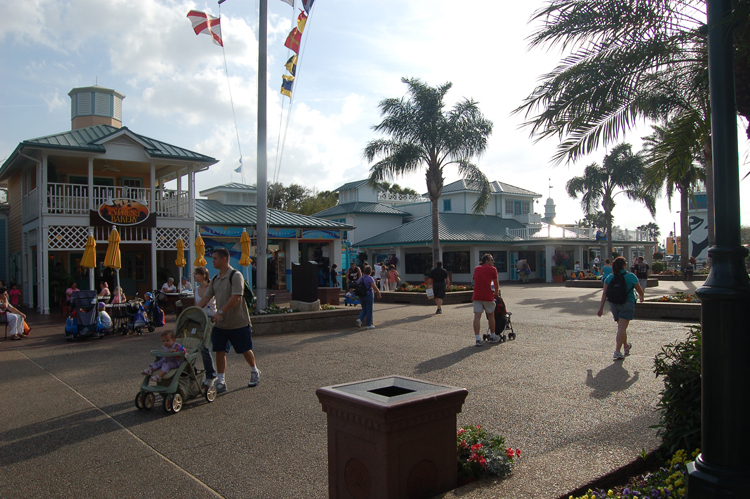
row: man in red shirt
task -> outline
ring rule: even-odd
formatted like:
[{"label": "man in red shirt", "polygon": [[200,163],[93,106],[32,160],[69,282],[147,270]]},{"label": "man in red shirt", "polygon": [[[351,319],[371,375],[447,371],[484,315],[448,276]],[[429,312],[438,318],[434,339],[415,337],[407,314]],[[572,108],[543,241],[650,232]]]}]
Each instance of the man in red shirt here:
[{"label": "man in red shirt", "polygon": [[[499,286],[497,269],[494,266],[494,258],[489,254],[484,254],[481,259],[481,265],[475,267],[473,275],[474,285],[474,289],[472,298],[474,315],[473,327],[475,335],[475,346],[480,347],[484,345],[480,333],[480,324],[482,312],[485,312],[488,320],[491,333],[491,342],[499,340],[495,333],[495,325],[494,312],[496,304],[494,300],[499,294]],[[490,285],[494,284],[494,291]]]}]

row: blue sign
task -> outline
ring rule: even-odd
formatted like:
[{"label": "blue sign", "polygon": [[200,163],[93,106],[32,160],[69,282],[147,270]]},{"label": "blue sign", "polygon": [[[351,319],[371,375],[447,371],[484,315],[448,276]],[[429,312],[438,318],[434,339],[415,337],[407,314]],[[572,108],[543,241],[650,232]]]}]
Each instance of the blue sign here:
[{"label": "blue sign", "polygon": [[297,234],[297,230],[292,228],[268,228],[268,238],[296,238]]},{"label": "blue sign", "polygon": [[302,239],[339,239],[340,235],[340,231],[336,230],[302,230]]},{"label": "blue sign", "polygon": [[[244,227],[228,226],[200,226],[199,229],[202,237],[208,236],[221,237],[241,237]],[[252,231],[248,231],[249,233]]]}]

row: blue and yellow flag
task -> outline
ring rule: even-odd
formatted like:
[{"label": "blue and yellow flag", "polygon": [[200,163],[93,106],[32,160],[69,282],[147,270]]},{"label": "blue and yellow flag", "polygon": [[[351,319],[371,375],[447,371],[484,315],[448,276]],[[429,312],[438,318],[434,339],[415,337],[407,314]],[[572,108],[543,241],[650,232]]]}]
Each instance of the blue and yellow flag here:
[{"label": "blue and yellow flag", "polygon": [[295,77],[293,76],[282,75],[283,80],[280,92],[283,95],[288,96],[291,100],[292,96],[292,88]]},{"label": "blue and yellow flag", "polygon": [[296,54],[291,57],[290,57],[285,65],[285,67],[289,73],[293,76],[296,76],[297,58],[298,57]]}]

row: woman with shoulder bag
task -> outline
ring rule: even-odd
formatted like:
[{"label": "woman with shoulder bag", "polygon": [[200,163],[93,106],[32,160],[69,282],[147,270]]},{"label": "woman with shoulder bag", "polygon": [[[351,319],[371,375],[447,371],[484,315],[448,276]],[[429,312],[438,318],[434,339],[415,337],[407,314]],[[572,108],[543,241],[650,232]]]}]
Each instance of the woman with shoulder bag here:
[{"label": "woman with shoulder bag", "polygon": [[377,294],[378,298],[381,298],[381,294],[376,285],[375,280],[371,275],[372,271],[370,267],[366,266],[364,270],[364,275],[357,281],[357,285],[363,283],[367,290],[364,296],[360,298],[362,309],[356,323],[358,327],[362,327],[363,318],[366,322],[366,330],[374,329],[375,327],[372,323],[373,317],[374,295]]}]

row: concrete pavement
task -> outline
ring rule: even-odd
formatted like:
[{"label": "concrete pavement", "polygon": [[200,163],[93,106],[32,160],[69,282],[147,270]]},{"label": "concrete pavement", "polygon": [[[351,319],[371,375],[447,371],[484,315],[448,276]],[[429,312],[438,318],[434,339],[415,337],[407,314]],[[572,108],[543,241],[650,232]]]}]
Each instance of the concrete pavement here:
[{"label": "concrete pavement", "polygon": [[[502,288],[518,337],[515,341],[478,348],[473,345],[471,304],[444,306],[444,314],[435,316],[433,307],[375,304],[375,330],[351,328],[324,332],[256,337],[254,348],[263,377],[258,388],[246,388],[251,372],[240,356],[230,354],[227,375],[229,391],[210,404],[202,400],[189,401],[178,415],[167,416],[159,405],[151,411],[137,411],[133,403],[150,350],[159,346],[157,333],[72,343],[63,341],[64,321],[59,316],[33,317],[31,339],[0,342],[0,498],[53,497],[161,497],[165,495],[238,498],[327,498],[326,419],[314,394],[317,387],[394,374],[467,388],[469,393],[458,424],[479,424],[504,436],[508,445],[523,450],[513,477],[501,482],[484,481],[462,488],[457,493],[468,498],[511,497],[554,498],[632,461],[642,449],[651,450],[659,444],[650,426],[658,420],[654,409],[662,382],[652,374],[653,357],[664,344],[684,337],[684,326],[677,323],[634,321],[629,328],[634,351],[624,362],[612,362],[615,326],[610,316],[596,318],[600,291],[541,284],[507,284]],[[671,290],[693,291],[696,283],[674,282],[647,291],[647,296],[659,296]]]}]

